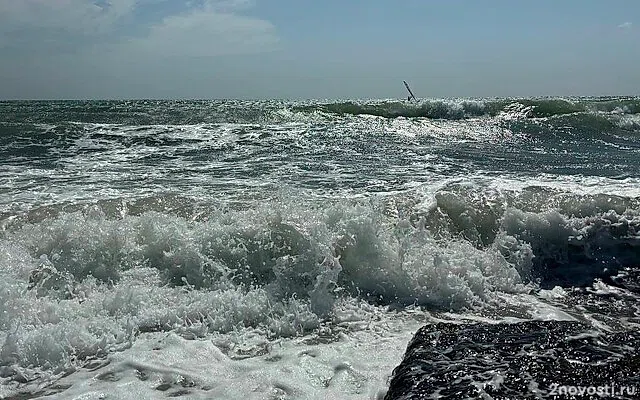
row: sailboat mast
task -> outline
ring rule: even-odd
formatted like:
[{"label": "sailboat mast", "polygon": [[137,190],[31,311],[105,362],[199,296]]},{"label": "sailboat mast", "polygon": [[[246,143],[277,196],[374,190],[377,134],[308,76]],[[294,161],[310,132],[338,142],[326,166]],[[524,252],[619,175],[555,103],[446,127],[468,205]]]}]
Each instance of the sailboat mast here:
[{"label": "sailboat mast", "polygon": [[405,86],[408,91],[410,96],[409,95],[409,100],[413,99],[413,100],[417,101],[416,97],[415,96],[411,90],[407,82],[403,80],[403,82]]}]

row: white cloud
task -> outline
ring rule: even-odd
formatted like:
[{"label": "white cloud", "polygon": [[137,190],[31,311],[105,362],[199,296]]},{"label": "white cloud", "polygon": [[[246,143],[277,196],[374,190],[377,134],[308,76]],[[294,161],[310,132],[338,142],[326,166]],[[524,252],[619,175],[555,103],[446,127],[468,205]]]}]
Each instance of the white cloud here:
[{"label": "white cloud", "polygon": [[252,6],[251,0],[193,0],[183,3],[186,7],[178,14],[166,15],[162,20],[141,25],[134,20],[136,9],[142,5],[157,6],[160,11],[168,2],[161,0],[0,0],[0,50],[7,45],[24,52],[36,51],[43,48],[58,52],[71,49],[76,52],[92,47],[92,53],[124,52],[123,56],[210,56],[261,52],[273,49],[278,41],[275,27],[268,21],[239,14],[243,10]]},{"label": "white cloud", "polygon": [[277,45],[278,39],[274,26],[269,21],[228,13],[221,13],[205,8],[182,15],[171,16],[166,18],[159,24],[152,27],[146,37],[134,39],[126,43],[125,47],[135,53],[171,56],[212,56],[261,52],[271,50]]},{"label": "white cloud", "polygon": [[[245,14],[253,4],[246,0],[194,0],[189,4],[184,0],[136,0],[0,0],[0,77],[0,98],[146,97],[223,96],[232,84],[227,78],[251,76],[245,72],[268,57],[263,53],[277,48],[279,40],[276,29],[269,21]],[[216,57],[239,54],[247,57]],[[184,6],[176,11],[176,5]]]},{"label": "white cloud", "polygon": [[631,29],[632,27],[632,22],[625,22],[619,25],[618,24],[618,28],[623,29]]}]

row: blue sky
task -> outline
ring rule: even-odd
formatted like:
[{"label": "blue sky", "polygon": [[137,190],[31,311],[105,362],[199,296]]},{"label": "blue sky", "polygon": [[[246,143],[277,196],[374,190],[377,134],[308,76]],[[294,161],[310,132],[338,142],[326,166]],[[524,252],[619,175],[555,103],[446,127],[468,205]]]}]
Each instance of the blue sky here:
[{"label": "blue sky", "polygon": [[256,0],[0,0],[0,98],[389,98],[404,97],[403,78],[411,84],[418,97],[460,97],[606,95],[640,95],[640,0],[539,0],[535,2],[508,0],[370,0],[366,1]]}]

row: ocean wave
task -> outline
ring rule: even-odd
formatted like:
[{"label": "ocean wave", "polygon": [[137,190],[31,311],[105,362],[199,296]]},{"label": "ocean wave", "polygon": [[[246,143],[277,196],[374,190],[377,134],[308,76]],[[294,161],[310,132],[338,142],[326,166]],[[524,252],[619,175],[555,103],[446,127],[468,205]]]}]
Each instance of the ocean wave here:
[{"label": "ocean wave", "polygon": [[[151,106],[144,102],[115,102],[107,104],[92,102],[70,105],[65,102],[50,104],[46,102],[13,106],[26,111],[3,114],[4,121],[0,121],[0,154],[6,158],[28,156],[44,158],[66,152],[70,156],[102,149],[125,147],[144,147],[150,149],[184,148],[191,152],[227,141],[236,146],[263,145],[268,142],[292,141],[317,147],[328,140],[369,137],[393,134],[432,137],[438,140],[512,140],[513,136],[546,138],[570,136],[577,142],[598,137],[636,135],[640,129],[637,115],[640,99],[530,99],[454,100],[426,100],[414,103],[397,101],[307,102],[194,102],[160,102]],[[83,109],[87,116],[77,116],[68,109]],[[4,102],[0,107],[12,109]]]},{"label": "ocean wave", "polygon": [[353,102],[331,103],[297,107],[297,109],[305,111],[314,111],[318,110],[323,112],[341,115],[370,115],[388,118],[405,117],[420,117],[446,119],[461,119],[470,116],[481,116],[486,114],[485,103],[481,101],[444,101],[437,100],[433,101],[423,101],[419,103],[396,101],[370,102]]},{"label": "ocean wave", "polygon": [[0,239],[0,326],[6,334],[0,353],[0,364],[56,370],[80,360],[131,345],[136,332],[175,330],[196,336],[247,328],[260,330],[273,337],[288,337],[319,328],[324,321],[335,319],[339,309],[346,303],[401,308],[415,305],[435,310],[460,310],[488,306],[500,301],[500,293],[528,293],[538,288],[582,286],[640,264],[640,199],[607,195],[579,195],[531,186],[518,192],[449,184],[431,196],[403,193],[369,199],[304,201],[294,196],[247,208],[209,207],[187,199],[174,198],[175,208],[157,199],[140,200],[129,209],[107,202],[78,209],[63,208],[11,217]]},{"label": "ocean wave", "polygon": [[[437,244],[432,239],[405,234],[404,244],[379,220],[381,216],[360,207],[338,207],[285,218],[266,210],[210,214],[206,220],[196,221],[151,211],[115,219],[107,218],[102,210],[94,208],[29,223],[7,233],[1,241],[0,326],[7,333],[0,351],[0,364],[60,371],[88,358],[130,346],[137,332],[160,331],[177,331],[196,336],[248,328],[261,330],[274,337],[289,337],[318,328],[324,319],[341,318],[337,312],[343,299],[360,299],[385,304],[419,302],[457,307],[468,306],[481,301],[495,288],[514,291],[519,279],[516,271],[495,253],[486,253],[464,243]],[[362,318],[361,310],[350,317]]]},{"label": "ocean wave", "polygon": [[449,100],[421,100],[417,102],[397,101],[353,101],[297,106],[293,109],[304,111],[320,111],[332,114],[343,115],[369,115],[390,118],[404,117],[409,118],[421,118],[458,120],[467,118],[488,117],[498,117],[543,118],[580,113],[584,114],[601,113],[618,115],[631,114],[636,114],[640,112],[640,100],[636,99],[599,100],[595,99],[561,99],[551,98],[545,99],[516,98],[512,99],[478,100],[453,99]]},{"label": "ocean wave", "polygon": [[263,124],[327,119],[328,116],[367,115],[389,118],[401,117],[457,120],[466,118],[493,117],[511,113],[514,107],[521,106],[529,110],[521,116],[531,118],[547,118],[553,116],[580,113],[599,113],[621,115],[640,113],[640,101],[637,97],[601,98],[507,98],[485,99],[425,99],[414,102],[398,100],[303,101],[193,100],[157,101],[149,100],[111,101],[30,101],[0,102],[1,123],[58,124],[62,122],[101,123],[128,125],[187,125],[229,123],[258,123]]}]

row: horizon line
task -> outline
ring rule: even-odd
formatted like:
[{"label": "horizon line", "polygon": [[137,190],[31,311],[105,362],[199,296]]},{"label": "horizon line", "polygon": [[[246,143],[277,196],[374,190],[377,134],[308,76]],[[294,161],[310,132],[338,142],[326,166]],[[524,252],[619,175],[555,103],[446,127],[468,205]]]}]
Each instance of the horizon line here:
[{"label": "horizon line", "polygon": [[[334,98],[326,97],[325,98],[301,97],[278,98],[254,97],[212,97],[208,98],[190,97],[138,97],[125,98],[105,97],[85,98],[81,97],[73,98],[0,98],[0,102],[39,101],[43,102],[68,101],[339,101],[388,100],[406,101],[406,97],[401,96],[397,97],[338,97]],[[600,94],[598,95],[523,95],[501,96],[453,96],[431,97],[417,97],[417,101],[444,100],[477,100],[530,99],[554,99],[607,98],[639,98],[640,94],[631,95],[611,94],[606,95]]]}]

